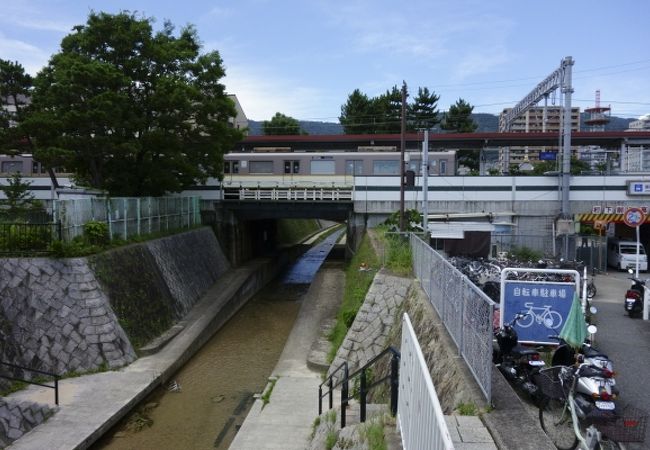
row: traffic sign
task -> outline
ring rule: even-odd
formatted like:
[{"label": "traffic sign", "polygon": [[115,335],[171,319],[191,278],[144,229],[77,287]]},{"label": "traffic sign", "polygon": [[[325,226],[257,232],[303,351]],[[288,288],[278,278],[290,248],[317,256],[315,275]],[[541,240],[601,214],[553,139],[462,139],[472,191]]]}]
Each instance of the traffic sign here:
[{"label": "traffic sign", "polygon": [[623,219],[625,224],[631,227],[637,227],[641,225],[645,220],[645,214],[641,208],[636,207],[632,207],[627,209],[624,214]]}]

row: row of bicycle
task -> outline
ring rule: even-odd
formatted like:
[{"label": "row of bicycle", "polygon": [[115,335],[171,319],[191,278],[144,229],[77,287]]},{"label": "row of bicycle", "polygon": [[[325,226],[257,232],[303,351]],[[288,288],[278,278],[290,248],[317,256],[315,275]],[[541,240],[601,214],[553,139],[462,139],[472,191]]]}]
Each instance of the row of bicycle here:
[{"label": "row of bicycle", "polygon": [[[525,323],[529,313],[516,314],[510,322],[495,330],[493,360],[505,378],[534,401],[538,408],[540,425],[559,450],[571,450],[580,445],[580,449],[615,448],[624,448],[622,442],[642,442],[645,438],[647,422],[647,413],[632,407],[624,407],[617,402],[618,393],[612,361],[603,353],[592,347],[588,339],[578,349],[574,349],[558,336],[548,336],[558,341],[558,345],[544,358],[544,349],[525,346],[519,344],[517,330],[519,323]],[[597,330],[591,325],[588,330],[592,335]],[[550,368],[545,360],[550,358]]]}]

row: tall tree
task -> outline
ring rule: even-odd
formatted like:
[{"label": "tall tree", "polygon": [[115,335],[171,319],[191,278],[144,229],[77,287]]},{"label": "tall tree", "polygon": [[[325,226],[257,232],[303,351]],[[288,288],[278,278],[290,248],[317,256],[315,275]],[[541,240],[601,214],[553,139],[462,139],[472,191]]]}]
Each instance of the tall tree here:
[{"label": "tall tree", "polygon": [[401,111],[402,97],[401,90],[395,84],[391,89],[373,100],[373,112],[376,119],[375,133],[382,134],[396,134],[401,132]]},{"label": "tall tree", "polygon": [[373,115],[373,109],[372,100],[358,89],[355,89],[349,96],[345,104],[341,106],[341,113],[339,120],[346,134],[365,134],[374,133]]},{"label": "tall tree", "polygon": [[[341,107],[341,113],[339,120],[343,126],[345,134],[396,134],[401,132],[401,89],[396,85],[377,97],[370,98],[357,88],[349,96],[346,103]],[[437,107],[438,96],[426,88],[418,88],[418,95],[414,98],[413,103],[407,105],[407,127],[408,131],[424,128],[430,128],[439,123]]]},{"label": "tall tree", "polygon": [[23,66],[18,63],[0,59],[0,152],[5,153],[20,153],[28,143],[22,138],[18,125],[22,122],[25,113],[25,109],[28,105],[30,93],[33,85],[33,81],[31,76],[25,72]]},{"label": "tall tree", "polygon": [[298,120],[292,117],[277,112],[271,119],[270,121],[264,121],[262,125],[264,134],[267,135],[294,135],[307,134],[302,131]]},{"label": "tall tree", "polygon": [[421,129],[430,129],[440,122],[438,115],[437,103],[439,99],[439,96],[432,92],[426,87],[418,89],[418,94],[414,99],[413,103],[409,105],[407,126],[409,131],[415,131]]},{"label": "tall tree", "polygon": [[[457,102],[450,106],[449,110],[445,113],[441,124],[441,128],[450,132],[467,133],[473,133],[478,127],[471,116],[474,107],[460,97]],[[458,163],[464,165],[473,171],[478,171],[480,167],[480,153],[478,149],[476,150],[459,150],[457,154],[457,159]]]},{"label": "tall tree", "polygon": [[234,104],[225,94],[225,88],[219,81],[225,74],[218,51],[200,54],[200,43],[194,27],[186,26],[176,36],[172,23],[165,22],[161,31],[153,33],[151,18],[141,18],[123,11],[119,14],[91,13],[85,25],[76,26],[73,32],[62,40],[60,52],[54,55],[36,79],[31,113],[24,125],[36,143],[38,159],[52,165],[61,164],[74,173],[79,181],[116,195],[158,195],[182,190],[191,185],[203,182],[210,176],[221,177],[224,153],[242,137],[241,132],[228,126],[228,118],[236,115]]},{"label": "tall tree", "polygon": [[473,133],[478,127],[478,126],[471,117],[473,110],[473,106],[466,102],[461,97],[456,103],[450,106],[449,110],[445,113],[440,127],[444,130],[461,133]]}]

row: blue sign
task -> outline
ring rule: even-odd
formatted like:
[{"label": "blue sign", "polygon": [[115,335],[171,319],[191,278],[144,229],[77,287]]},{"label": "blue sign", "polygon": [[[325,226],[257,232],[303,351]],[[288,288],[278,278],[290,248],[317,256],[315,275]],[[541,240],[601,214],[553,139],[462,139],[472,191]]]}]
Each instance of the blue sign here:
[{"label": "blue sign", "polygon": [[557,152],[540,152],[539,155],[539,160],[546,160],[555,161],[557,158]]},{"label": "blue sign", "polygon": [[575,290],[575,283],[549,282],[537,282],[515,281],[505,280],[504,300],[501,306],[503,323],[509,323],[517,313],[525,314],[524,318],[518,320],[515,326],[520,342],[541,344],[558,343],[556,339],[549,338],[550,335],[559,335],[571,308]]}]

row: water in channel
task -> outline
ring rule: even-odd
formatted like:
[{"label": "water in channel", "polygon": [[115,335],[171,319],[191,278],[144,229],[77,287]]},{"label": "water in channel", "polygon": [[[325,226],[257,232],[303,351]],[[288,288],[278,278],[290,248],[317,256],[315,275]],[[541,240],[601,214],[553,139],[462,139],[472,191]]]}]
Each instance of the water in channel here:
[{"label": "water in channel", "polygon": [[[160,387],[144,401],[125,419],[96,443],[92,449],[138,450],[155,449],[227,449],[253,402],[253,394],[263,390],[278,360],[299,310],[302,296],[306,293],[311,281],[300,277],[299,284],[288,284],[286,275],[271,283],[243,307],[173,378],[180,388],[179,392],[170,392],[170,386]],[[316,251],[324,260],[332,246],[329,238],[325,244],[327,252]],[[302,269],[295,267],[301,264],[301,259],[289,270],[304,273]],[[308,265],[314,267],[313,252],[308,255]],[[152,426],[146,426],[150,419]]]}]

